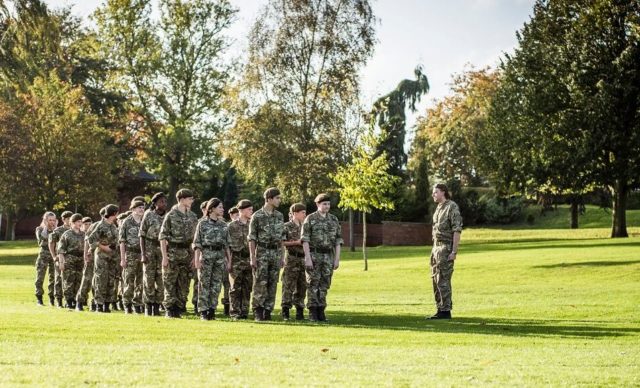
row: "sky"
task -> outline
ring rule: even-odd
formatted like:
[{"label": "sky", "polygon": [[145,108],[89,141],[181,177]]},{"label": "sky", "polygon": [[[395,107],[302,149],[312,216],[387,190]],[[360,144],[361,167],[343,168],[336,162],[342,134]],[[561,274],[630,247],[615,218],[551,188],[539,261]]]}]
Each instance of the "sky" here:
[{"label": "sky", "polygon": [[[412,126],[418,116],[424,115],[426,109],[434,104],[434,100],[440,99],[449,94],[452,75],[460,73],[469,65],[479,68],[497,65],[503,54],[511,52],[516,44],[516,33],[530,18],[535,0],[371,0],[374,12],[379,21],[376,29],[378,42],[374,54],[362,71],[363,102],[367,110],[377,98],[390,92],[402,79],[413,78],[413,71],[418,64],[422,65],[430,84],[430,91],[418,106],[418,113],[408,115],[408,126]],[[240,56],[247,44],[246,36],[261,7],[267,0],[230,0],[239,10],[238,18],[228,33],[233,41],[229,54],[233,58]],[[74,13],[79,16],[88,17],[104,0],[45,0],[51,7],[71,6]]]}]

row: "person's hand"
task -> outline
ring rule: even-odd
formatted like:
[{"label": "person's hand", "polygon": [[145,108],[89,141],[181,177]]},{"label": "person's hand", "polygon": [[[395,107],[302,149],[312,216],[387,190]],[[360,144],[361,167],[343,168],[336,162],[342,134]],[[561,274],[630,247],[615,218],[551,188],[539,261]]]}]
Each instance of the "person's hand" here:
[{"label": "person's hand", "polygon": [[455,252],[450,252],[452,253],[448,256],[448,260],[450,261],[454,261],[455,260],[457,256],[457,252],[453,251]]},{"label": "person's hand", "polygon": [[192,259],[190,263],[190,268],[193,269],[199,269],[199,260],[198,260],[194,257]]},{"label": "person's hand", "polygon": [[113,251],[109,246],[105,245],[100,245],[100,249],[104,252],[108,254],[112,253]]},{"label": "person's hand", "polygon": [[87,254],[84,255],[84,259],[85,263],[87,263],[88,264],[91,260],[91,255],[88,251]]},{"label": "person's hand", "polygon": [[63,258],[59,258],[59,268],[60,272],[64,272],[65,264],[65,262]]},{"label": "person's hand", "polygon": [[305,267],[309,270],[313,270],[314,267],[310,256],[306,256],[305,259]]},{"label": "person's hand", "polygon": [[168,267],[169,263],[168,257],[163,257],[162,262],[162,267]]},{"label": "person's hand", "polygon": [[141,263],[145,264],[147,262],[145,258],[145,252],[141,252]]},{"label": "person's hand", "polygon": [[336,270],[339,268],[339,259],[338,259],[334,260],[334,262],[333,269]]},{"label": "person's hand", "polygon": [[121,259],[121,260],[120,264],[122,268],[126,268],[127,267],[127,263],[125,259]]},{"label": "person's hand", "polygon": [[283,268],[285,264],[285,260],[283,256],[279,261],[279,268],[281,269]]},{"label": "person's hand", "polygon": [[252,257],[250,260],[250,264],[253,271],[256,271],[257,269],[257,261],[255,257]]}]

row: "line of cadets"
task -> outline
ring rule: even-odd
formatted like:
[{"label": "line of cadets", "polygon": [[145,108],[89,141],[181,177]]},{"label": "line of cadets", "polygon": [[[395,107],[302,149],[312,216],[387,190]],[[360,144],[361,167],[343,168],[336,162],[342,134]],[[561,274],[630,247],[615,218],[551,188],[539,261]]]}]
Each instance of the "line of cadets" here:
[{"label": "line of cadets", "polygon": [[288,321],[292,307],[296,309],[295,320],[304,320],[305,294],[310,321],[326,321],[326,299],[334,269],[338,269],[342,242],[340,225],[336,217],[329,213],[330,197],[326,194],[319,194],[315,200],[318,210],[307,217],[304,204],[298,203],[291,206],[287,223],[278,209],[281,199],[278,188],[269,188],[264,192],[265,205],[253,214],[253,204],[245,198],[229,211],[231,222],[227,224],[223,218],[224,206],[217,197],[202,203],[202,216],[199,220],[190,209],[195,197],[189,189],[180,189],[176,195],[178,203],[167,212],[167,199],[163,193],[155,193],[146,212],[143,196],[131,200],[130,211],[120,215],[117,205],[107,205],[100,211],[101,221],[95,223],[88,217],[66,211],[61,214],[63,225],[56,228],[57,220],[54,213],[46,212],[35,233],[40,250],[36,263],[36,296],[39,304],[43,305],[43,282],[48,269],[50,303],[69,308],[83,311],[87,304],[89,291],[93,292],[92,311],[110,313],[112,308],[158,317],[163,309],[168,318],[179,318],[185,313],[190,284],[193,280],[193,303],[195,310],[203,320],[213,320],[222,287],[224,314],[236,319],[248,319],[250,306],[256,321],[271,320],[280,272],[283,267],[281,316]]}]

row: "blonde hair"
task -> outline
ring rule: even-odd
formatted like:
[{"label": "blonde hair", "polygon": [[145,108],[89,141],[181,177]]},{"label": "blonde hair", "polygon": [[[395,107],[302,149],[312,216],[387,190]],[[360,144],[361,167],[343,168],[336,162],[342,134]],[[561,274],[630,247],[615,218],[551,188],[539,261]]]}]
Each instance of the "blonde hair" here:
[{"label": "blonde hair", "polygon": [[40,226],[40,227],[44,228],[47,228],[47,219],[50,217],[56,217],[55,213],[52,212],[52,211],[48,211],[43,214],[42,219]]}]

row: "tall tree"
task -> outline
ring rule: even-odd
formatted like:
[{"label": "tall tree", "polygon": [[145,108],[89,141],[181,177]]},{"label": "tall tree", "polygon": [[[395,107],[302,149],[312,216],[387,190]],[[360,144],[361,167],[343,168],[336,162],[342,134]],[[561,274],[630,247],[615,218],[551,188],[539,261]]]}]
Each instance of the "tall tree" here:
[{"label": "tall tree", "polygon": [[241,175],[249,180],[278,185],[289,197],[304,200],[331,186],[330,174],[336,171],[337,166],[345,162],[354,146],[360,118],[359,91],[359,72],[372,53],[375,41],[374,25],[375,18],[368,0],[270,0],[257,17],[249,37],[248,60],[244,68],[242,78],[230,93],[228,108],[234,118],[234,124],[226,136],[226,155],[231,159]]}]

